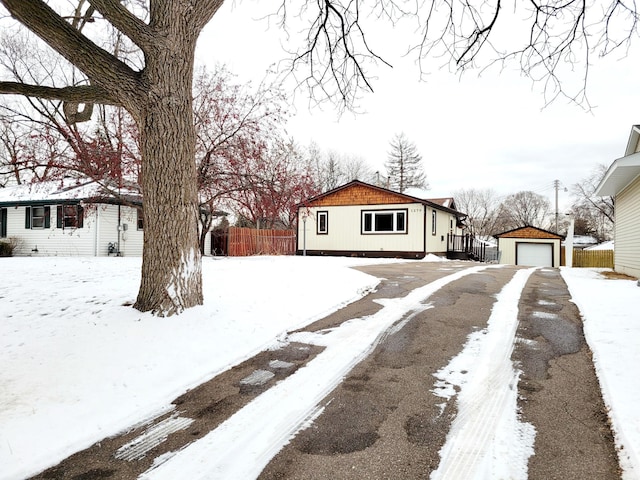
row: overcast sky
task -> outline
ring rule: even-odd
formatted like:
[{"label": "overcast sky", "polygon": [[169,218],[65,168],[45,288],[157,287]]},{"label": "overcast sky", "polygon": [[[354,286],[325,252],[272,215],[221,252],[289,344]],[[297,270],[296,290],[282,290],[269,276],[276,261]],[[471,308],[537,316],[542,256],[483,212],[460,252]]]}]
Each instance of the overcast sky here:
[{"label": "overcast sky", "polygon": [[[337,112],[328,105],[309,109],[304,91],[296,94],[296,113],[287,126],[288,133],[304,146],[314,139],[322,148],[362,157],[375,170],[383,171],[390,141],[395,133],[403,132],[415,143],[423,157],[430,187],[427,195],[432,197],[449,196],[456,190],[464,188],[492,188],[501,195],[527,189],[554,198],[553,180],[557,179],[567,188],[587,176],[598,163],[609,164],[623,154],[631,127],[635,123],[640,123],[640,93],[637,85],[640,78],[640,63],[637,55],[620,60],[620,54],[597,62],[591,69],[588,91],[592,112],[561,99],[546,107],[541,84],[534,84],[518,72],[514,64],[510,71],[488,72],[479,77],[477,72],[466,73],[462,80],[447,71],[438,70],[434,63],[428,81],[419,81],[417,68],[409,58],[386,57],[395,67],[375,70],[374,93],[365,95],[359,104],[361,115],[346,113],[338,118]],[[197,55],[199,63],[224,63],[243,80],[259,81],[268,67],[288,57],[281,45],[286,39],[283,31],[259,19],[257,2],[245,1],[237,4],[226,2],[202,34]],[[560,204],[568,204],[570,194],[560,191]],[[392,38],[375,39],[385,46]]]}]

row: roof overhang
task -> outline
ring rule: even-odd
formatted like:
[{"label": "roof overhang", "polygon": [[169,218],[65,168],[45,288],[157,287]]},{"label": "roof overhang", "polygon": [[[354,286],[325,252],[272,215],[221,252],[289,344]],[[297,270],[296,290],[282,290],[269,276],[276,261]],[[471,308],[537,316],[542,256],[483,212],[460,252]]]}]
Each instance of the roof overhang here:
[{"label": "roof overhang", "polygon": [[462,217],[466,218],[466,214],[458,211],[456,209],[445,206],[428,199],[423,199],[402,193],[393,191],[376,185],[369,184],[359,180],[354,180],[321,194],[310,198],[296,205],[297,209],[303,209],[312,206],[313,202],[334,194],[340,191],[356,185],[362,186],[384,192],[393,194],[395,196],[402,198],[443,211],[450,213],[459,218]]},{"label": "roof overhang", "polygon": [[609,168],[594,193],[599,196],[615,196],[623,190],[635,180],[640,174],[640,152],[616,159]]},{"label": "roof overhang", "polygon": [[637,151],[638,144],[640,140],[640,125],[634,125],[631,130],[631,131],[625,151],[625,156],[629,156]]}]

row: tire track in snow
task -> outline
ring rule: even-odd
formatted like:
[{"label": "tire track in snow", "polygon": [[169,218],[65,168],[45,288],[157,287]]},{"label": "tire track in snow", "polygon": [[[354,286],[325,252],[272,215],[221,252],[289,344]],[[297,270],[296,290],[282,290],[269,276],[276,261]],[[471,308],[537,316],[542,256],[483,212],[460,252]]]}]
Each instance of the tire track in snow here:
[{"label": "tire track in snow", "polygon": [[441,450],[441,464],[431,475],[432,480],[496,479],[503,478],[527,480],[527,460],[532,453],[535,430],[532,425],[519,422],[517,408],[517,387],[519,372],[514,369],[511,359],[518,323],[518,305],[523,288],[536,268],[518,271],[497,296],[486,329],[472,334],[462,351],[445,367],[436,374],[438,387],[442,387],[443,383],[461,387],[457,397],[458,413],[453,422],[445,444]]},{"label": "tire track in snow", "polygon": [[325,350],[305,366],[289,377],[266,391],[206,436],[183,449],[164,463],[145,472],[139,478],[146,480],[172,480],[176,478],[203,479],[208,480],[238,478],[247,479],[256,478],[267,464],[296,433],[303,428],[313,416],[320,413],[319,404],[342,380],[352,368],[370,353],[393,325],[415,311],[425,309],[425,301],[435,292],[446,285],[467,275],[489,268],[500,267],[484,265],[471,267],[439,279],[412,291],[406,297],[381,300],[383,308],[371,316],[349,320],[337,328],[322,332],[303,332],[290,336],[296,340],[326,346]]}]

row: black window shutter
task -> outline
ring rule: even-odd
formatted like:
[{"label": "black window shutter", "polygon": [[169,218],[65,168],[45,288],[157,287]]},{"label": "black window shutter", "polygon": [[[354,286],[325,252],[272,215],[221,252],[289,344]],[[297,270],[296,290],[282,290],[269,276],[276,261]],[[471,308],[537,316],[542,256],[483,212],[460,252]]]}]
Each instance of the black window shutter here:
[{"label": "black window shutter", "polygon": [[31,207],[25,207],[25,229],[31,229]]},{"label": "black window shutter", "polygon": [[84,213],[84,209],[82,205],[78,205],[77,208],[77,228],[83,228]]},{"label": "black window shutter", "polygon": [[56,208],[56,217],[57,215],[56,224],[57,228],[63,228],[63,206],[59,204]]},{"label": "black window shutter", "polygon": [[0,237],[6,237],[7,235],[7,209],[3,208],[4,209],[0,209]]},{"label": "black window shutter", "polygon": [[44,227],[46,228],[50,228],[50,207],[45,205],[44,210],[45,217],[44,221],[45,223]]}]

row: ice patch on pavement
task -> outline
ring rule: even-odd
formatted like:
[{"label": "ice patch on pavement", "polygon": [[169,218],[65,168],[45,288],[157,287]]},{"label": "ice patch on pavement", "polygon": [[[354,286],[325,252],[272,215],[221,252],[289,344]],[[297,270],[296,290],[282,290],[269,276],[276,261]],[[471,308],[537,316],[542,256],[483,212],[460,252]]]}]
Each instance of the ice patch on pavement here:
[{"label": "ice patch on pavement", "polygon": [[275,369],[287,369],[292,367],[295,365],[292,363],[280,360],[273,360],[269,362],[269,367]]},{"label": "ice patch on pavement", "polygon": [[180,417],[178,412],[168,418],[148,428],[144,433],[128,443],[119,448],[114,455],[116,459],[128,461],[138,460],[145,457],[148,452],[165,441],[169,435],[178,431],[188,428],[195,420],[185,417]]},{"label": "ice patch on pavement", "polygon": [[553,306],[557,304],[554,302],[542,299],[541,299],[537,301],[537,304],[541,306]]},{"label": "ice patch on pavement", "polygon": [[248,376],[239,381],[241,385],[245,385],[258,386],[263,385],[273,378],[275,375],[274,373],[266,370],[256,370]]}]

